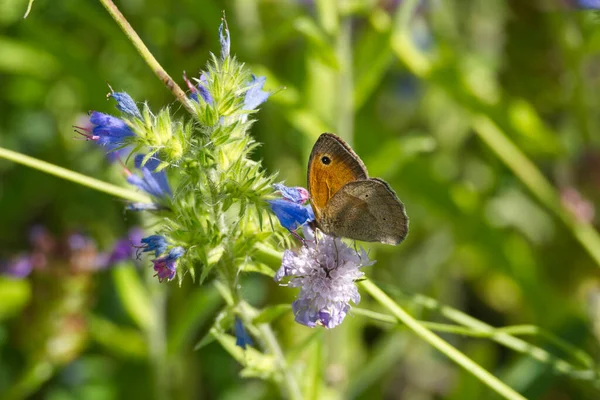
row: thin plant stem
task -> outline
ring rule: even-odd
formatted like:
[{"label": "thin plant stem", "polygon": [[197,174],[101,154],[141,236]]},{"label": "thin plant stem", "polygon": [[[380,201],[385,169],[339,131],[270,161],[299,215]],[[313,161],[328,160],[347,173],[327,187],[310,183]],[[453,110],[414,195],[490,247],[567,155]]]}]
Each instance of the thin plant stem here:
[{"label": "thin plant stem", "polygon": [[337,38],[337,46],[336,50],[340,68],[338,86],[339,84],[338,95],[338,115],[337,130],[340,135],[352,141],[354,128],[354,107],[353,94],[354,90],[353,81],[353,72],[352,67],[353,63],[352,56],[352,21],[350,17],[341,17],[339,34]]},{"label": "thin plant stem", "polygon": [[16,400],[28,398],[39,390],[47,381],[51,379],[55,371],[55,366],[51,363],[47,361],[39,361],[37,362],[32,362],[32,364],[28,366],[19,378],[15,380],[7,391],[1,394],[3,399],[8,400]]},{"label": "thin plant stem", "polygon": [[[473,327],[466,327],[461,325],[447,324],[418,320],[420,324],[433,331],[448,333],[478,338],[490,339],[506,346],[506,344],[495,340],[498,334],[507,335],[523,335],[540,336],[560,348],[566,353],[571,355],[586,368],[590,369],[587,371],[582,371],[565,361],[550,356],[540,361],[552,365],[554,368],[559,360],[563,368],[556,368],[559,372],[570,374],[574,372],[588,372],[593,368],[593,362],[591,358],[581,350],[559,338],[543,330],[536,326],[526,325],[507,326],[490,330],[480,330]],[[393,316],[377,312],[356,307],[353,307],[352,312],[357,315],[361,315],[382,322],[394,324],[398,324],[398,320]],[[512,349],[518,352],[530,355],[532,350],[546,351],[529,344],[529,349],[522,348]]]},{"label": "thin plant stem", "polygon": [[145,61],[159,79],[172,93],[176,98],[191,115],[197,115],[190,103],[190,101],[179,85],[175,82],[154,57],[145,45],[139,36],[116,6],[111,0],[100,0],[100,2],[121,28]]},{"label": "thin plant stem", "polygon": [[359,283],[370,295],[400,321],[417,335],[471,374],[477,378],[483,383],[505,398],[512,400],[516,399],[525,400],[525,397],[515,391],[454,347],[421,324],[388,296],[378,287],[369,280],[365,280]]},{"label": "thin plant stem", "polygon": [[578,221],[561,207],[556,191],[539,170],[527,157],[500,129],[497,124],[488,117],[483,115],[475,115],[473,119],[473,127],[478,135],[490,148],[547,208],[553,212],[569,228],[571,232],[597,264],[600,267],[600,237],[591,224]]},{"label": "thin plant stem", "polygon": [[283,376],[283,384],[288,395],[291,400],[302,400],[303,398],[300,388],[295,378],[290,370],[285,357],[272,329],[269,324],[260,324],[257,328],[261,334],[264,344],[274,357]]},{"label": "thin plant stem", "polygon": [[151,199],[147,196],[131,190],[123,188],[70,170],[17,152],[0,147],[0,157],[32,168],[87,187],[128,200],[135,202],[151,203]]},{"label": "thin plant stem", "polygon": [[[510,334],[511,330],[507,332],[495,328],[461,311],[448,306],[442,305],[435,299],[420,295],[417,295],[411,298],[411,301],[428,309],[435,310],[445,317],[460,325],[483,332],[488,332],[493,333],[495,329],[497,333],[491,337],[494,341],[507,347],[515,351],[527,354],[533,358],[545,363],[552,364],[556,370],[572,375],[579,375],[580,378],[589,379],[597,379],[597,373],[592,370],[580,372],[575,370],[570,364],[563,360],[557,358],[546,351]],[[580,351],[575,355],[584,365],[594,364],[591,358]]]},{"label": "thin plant stem", "polygon": [[167,358],[166,317],[166,288],[158,283],[149,271],[147,274],[147,283],[151,291],[151,299],[153,314],[153,323],[149,324],[146,331],[153,374],[153,383],[155,391],[155,398],[158,400],[165,400],[170,398],[169,388],[170,376],[171,372],[169,366]]},{"label": "thin plant stem", "polygon": [[[303,399],[302,393],[296,379],[290,370],[286,359],[280,346],[270,325],[266,323],[256,325],[260,336],[261,341],[266,349],[272,354],[282,376],[282,382],[283,388],[290,400],[299,400]],[[232,296],[231,290],[227,285],[220,281],[216,281],[215,286],[223,298],[230,307],[235,307],[234,300]],[[252,316],[258,312],[244,301],[240,301],[237,305],[243,313]]]}]

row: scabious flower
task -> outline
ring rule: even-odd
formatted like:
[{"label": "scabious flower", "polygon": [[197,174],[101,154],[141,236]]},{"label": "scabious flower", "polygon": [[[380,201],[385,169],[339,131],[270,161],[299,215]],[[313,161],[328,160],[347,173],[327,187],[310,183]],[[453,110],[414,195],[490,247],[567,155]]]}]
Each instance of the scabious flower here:
[{"label": "scabious flower", "polygon": [[[156,157],[152,157],[142,166],[145,155],[139,153],[135,158],[134,163],[136,168],[140,169],[142,173],[141,177],[126,170],[129,175],[127,181],[150,195],[160,202],[160,201],[172,196],[172,193],[164,170],[156,171],[160,164],[160,160]],[[148,210],[156,210],[160,208],[157,204],[132,203],[127,208],[135,211]]]},{"label": "scabious flower", "polygon": [[164,280],[171,281],[175,277],[176,273],[176,267],[177,259],[181,257],[186,251],[181,247],[175,247],[170,250],[168,254],[162,257],[153,260],[155,274],[158,278],[161,283]]},{"label": "scabious flower", "polygon": [[275,280],[280,281],[285,277],[290,277],[288,286],[301,288],[297,300],[292,304],[295,320],[299,323],[312,328],[319,325],[329,328],[333,328],[341,323],[351,308],[350,301],[357,305],[361,301],[355,281],[364,275],[359,268],[374,264],[363,249],[358,252],[348,246],[338,238],[326,235],[321,236],[315,241],[314,234],[310,228],[304,227],[304,233],[307,240],[302,248],[296,253],[290,250],[285,251],[280,269],[276,273]]},{"label": "scabious flower", "polygon": [[282,195],[283,199],[268,200],[269,205],[279,220],[282,226],[292,232],[296,230],[300,226],[315,219],[314,213],[310,204],[305,204],[309,197],[308,191],[301,187],[288,187],[282,184],[275,184],[274,187]]},{"label": "scabious flower", "polygon": [[234,328],[236,339],[236,345],[244,349],[249,345],[252,346],[253,342],[251,338],[247,332],[241,319],[236,316],[234,323]]}]

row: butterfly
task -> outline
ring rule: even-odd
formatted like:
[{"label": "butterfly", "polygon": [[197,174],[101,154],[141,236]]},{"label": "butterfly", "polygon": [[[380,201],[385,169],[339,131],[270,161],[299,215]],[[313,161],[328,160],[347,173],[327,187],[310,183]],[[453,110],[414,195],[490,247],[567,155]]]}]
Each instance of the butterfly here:
[{"label": "butterfly", "polygon": [[309,158],[307,175],[310,200],[315,216],[315,225],[323,232],[330,235],[364,241],[396,245],[402,242],[408,234],[408,218],[404,206],[388,183],[378,178],[369,178],[365,165],[355,152],[339,137],[330,133],[322,133],[316,142]]}]

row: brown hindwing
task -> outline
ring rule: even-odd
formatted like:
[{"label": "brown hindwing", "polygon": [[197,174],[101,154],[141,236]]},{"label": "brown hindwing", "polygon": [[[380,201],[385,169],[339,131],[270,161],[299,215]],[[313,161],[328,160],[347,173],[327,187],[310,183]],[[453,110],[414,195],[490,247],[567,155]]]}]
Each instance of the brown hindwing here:
[{"label": "brown hindwing", "polygon": [[325,232],[335,236],[371,242],[375,241],[387,244],[397,245],[404,240],[408,232],[408,220],[403,203],[399,200],[395,193],[385,181],[375,178],[356,181],[347,184],[333,196],[327,206],[323,211],[320,223],[321,229]]}]

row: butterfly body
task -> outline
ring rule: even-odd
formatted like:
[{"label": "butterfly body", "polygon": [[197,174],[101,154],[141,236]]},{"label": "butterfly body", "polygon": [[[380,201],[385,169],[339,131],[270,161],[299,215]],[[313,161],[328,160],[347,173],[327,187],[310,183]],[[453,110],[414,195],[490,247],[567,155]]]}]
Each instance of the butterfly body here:
[{"label": "butterfly body", "polygon": [[310,199],[315,215],[316,224],[324,233],[340,237],[372,242],[378,242],[395,245],[403,241],[408,232],[408,219],[403,205],[389,185],[381,179],[368,177],[367,169],[358,156],[341,138],[329,133],[324,133],[317,139],[310,156],[308,166],[308,184]]}]

